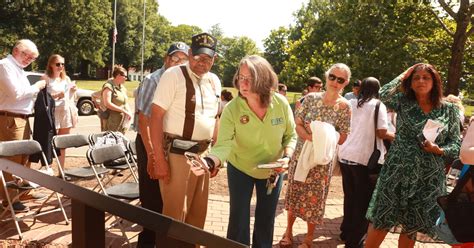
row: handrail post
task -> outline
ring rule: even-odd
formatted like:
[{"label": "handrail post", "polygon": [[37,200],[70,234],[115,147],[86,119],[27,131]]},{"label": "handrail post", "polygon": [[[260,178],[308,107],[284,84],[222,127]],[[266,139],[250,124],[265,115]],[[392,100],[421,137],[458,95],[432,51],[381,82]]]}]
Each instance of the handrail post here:
[{"label": "handrail post", "polygon": [[72,207],[71,205],[72,219],[75,221],[72,221],[72,248],[101,248],[105,247],[105,214],[104,212],[89,206],[79,201],[72,199]]}]

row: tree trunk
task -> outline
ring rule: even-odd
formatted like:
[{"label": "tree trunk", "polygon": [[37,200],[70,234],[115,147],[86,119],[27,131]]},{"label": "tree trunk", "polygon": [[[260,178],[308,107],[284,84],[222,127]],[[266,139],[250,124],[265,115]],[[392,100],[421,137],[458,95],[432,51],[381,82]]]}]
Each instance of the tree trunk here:
[{"label": "tree trunk", "polygon": [[453,43],[451,49],[451,57],[448,68],[447,87],[445,91],[445,95],[451,94],[458,95],[459,93],[459,82],[461,78],[463,66],[462,65],[463,57],[466,43],[468,37],[468,33],[467,29],[472,17],[470,14],[469,4],[469,0],[462,0],[460,6],[459,10],[456,16],[456,30],[453,39]]}]

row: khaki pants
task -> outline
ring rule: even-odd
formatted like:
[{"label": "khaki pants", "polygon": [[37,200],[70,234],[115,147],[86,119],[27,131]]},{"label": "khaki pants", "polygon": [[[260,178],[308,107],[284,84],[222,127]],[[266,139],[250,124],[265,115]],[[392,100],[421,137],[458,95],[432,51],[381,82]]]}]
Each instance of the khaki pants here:
[{"label": "khaki pants", "polygon": [[[0,115],[0,141],[24,140],[30,138],[30,129],[28,120],[22,118],[16,117],[12,117]],[[9,160],[20,164],[27,165],[28,157],[19,155],[20,156],[15,156],[7,158]],[[3,175],[6,182],[13,180],[13,176],[9,173],[4,172]],[[2,199],[6,199],[4,189],[2,184],[0,184],[0,195]],[[9,193],[12,197],[14,191],[9,190]]]},{"label": "khaki pants", "polygon": [[202,229],[204,227],[207,211],[208,199],[209,177],[208,173],[199,177],[195,176],[190,170],[190,165],[187,164],[184,155],[169,153],[170,179],[169,183],[165,184],[163,180],[160,180],[160,189],[163,201],[163,214],[178,220]]}]

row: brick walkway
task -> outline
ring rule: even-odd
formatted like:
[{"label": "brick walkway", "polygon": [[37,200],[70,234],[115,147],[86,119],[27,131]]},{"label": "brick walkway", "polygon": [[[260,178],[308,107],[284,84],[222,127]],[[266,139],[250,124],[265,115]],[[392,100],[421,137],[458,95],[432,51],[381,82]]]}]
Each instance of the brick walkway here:
[{"label": "brick walkway", "polygon": [[[33,226],[31,220],[27,220],[22,223],[21,227],[24,233],[24,242],[16,241],[17,237],[13,222],[5,222],[0,224],[0,247],[25,247],[29,241],[29,247],[67,247],[71,242],[71,225],[65,225],[60,214],[56,213],[41,217]],[[339,228],[342,219],[343,199],[328,199],[327,201],[324,225],[317,228],[313,247],[344,247],[343,243],[338,240]],[[229,202],[227,196],[211,195],[209,203],[207,219],[205,229],[206,230],[220,236],[225,236],[226,232],[229,212]],[[283,198],[281,197],[276,216],[274,242],[274,247],[278,247],[278,242],[284,232],[286,225],[286,213],[283,209]],[[107,247],[129,247],[119,231],[115,229],[107,233]],[[294,247],[301,243],[304,238],[306,227],[305,223],[299,219],[295,222],[294,229]],[[131,240],[133,246],[135,246],[140,227],[131,227],[128,225],[127,235]],[[397,241],[398,235],[389,234],[381,247],[397,247]],[[450,246],[439,244],[429,244],[417,243],[416,247],[448,247]],[[252,202],[252,209],[255,205],[255,198]],[[35,203],[29,203],[30,207],[34,207]],[[68,216],[70,216],[70,208],[68,207]],[[253,216],[251,221],[253,225]],[[21,246],[12,246],[15,244]]]}]

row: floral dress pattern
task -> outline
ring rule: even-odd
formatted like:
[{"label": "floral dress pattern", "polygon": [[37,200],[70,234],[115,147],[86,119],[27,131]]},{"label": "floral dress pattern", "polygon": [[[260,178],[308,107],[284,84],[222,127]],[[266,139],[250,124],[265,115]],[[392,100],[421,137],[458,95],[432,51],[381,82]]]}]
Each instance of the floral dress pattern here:
[{"label": "floral dress pattern", "polygon": [[[460,139],[458,109],[452,104],[443,102],[439,108],[435,108],[428,113],[424,113],[415,100],[407,99],[405,95],[396,91],[401,83],[401,75],[391,82],[383,86],[381,90],[381,99],[387,106],[397,112],[397,130],[396,137],[391,147],[386,160],[379,175],[378,181],[369,206],[367,217],[377,229],[388,230],[393,227],[415,240],[419,232],[434,237],[433,227],[440,211],[436,201],[437,197],[446,194],[445,179],[445,165],[444,161],[445,157],[458,158],[460,146]],[[419,146],[416,136],[421,133],[428,118],[443,123],[444,128],[435,140],[437,145],[444,149],[444,157],[423,151]]]},{"label": "floral dress pattern", "polygon": [[[293,180],[298,158],[301,152],[304,143],[303,139],[299,139],[289,167],[289,181],[285,204],[285,210],[291,210],[295,216],[300,218],[309,223],[320,224],[322,223],[329,186],[332,174],[332,163],[325,165],[318,165],[310,170],[304,183]],[[332,124],[339,133],[344,133],[348,134],[350,130],[350,118],[351,114],[349,102],[341,97],[334,106],[328,106],[323,103],[322,99],[323,93],[316,93],[307,95],[301,107],[297,109],[295,115],[306,123],[316,120]]]}]

